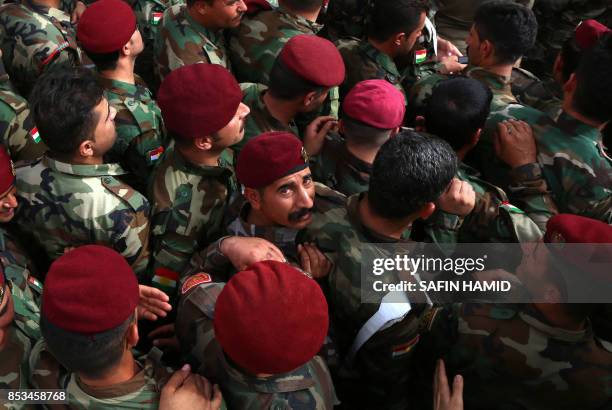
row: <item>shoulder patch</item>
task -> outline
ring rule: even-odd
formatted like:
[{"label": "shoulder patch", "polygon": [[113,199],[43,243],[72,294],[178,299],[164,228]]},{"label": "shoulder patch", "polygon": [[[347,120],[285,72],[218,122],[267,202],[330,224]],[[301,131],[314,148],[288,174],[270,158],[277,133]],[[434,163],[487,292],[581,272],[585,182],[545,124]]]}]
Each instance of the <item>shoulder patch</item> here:
[{"label": "shoulder patch", "polygon": [[206,273],[202,272],[189,277],[183,284],[181,290],[181,294],[183,295],[196,286],[204,283],[208,283],[212,282],[211,276]]},{"label": "shoulder patch", "polygon": [[102,185],[130,206],[134,211],[138,211],[149,206],[148,201],[137,191],[128,185],[110,176],[102,176],[101,181]]},{"label": "shoulder patch", "polygon": [[10,91],[4,90],[0,90],[0,100],[12,108],[15,113],[18,114],[25,110],[27,108],[27,104],[26,100],[21,97]]}]

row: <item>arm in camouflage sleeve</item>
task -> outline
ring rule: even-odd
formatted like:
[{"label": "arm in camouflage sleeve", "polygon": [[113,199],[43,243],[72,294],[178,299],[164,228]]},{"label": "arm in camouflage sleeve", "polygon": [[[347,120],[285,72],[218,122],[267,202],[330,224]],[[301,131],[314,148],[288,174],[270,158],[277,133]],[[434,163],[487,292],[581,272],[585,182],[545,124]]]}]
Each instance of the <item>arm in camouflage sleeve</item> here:
[{"label": "arm in camouflage sleeve", "polygon": [[181,275],[181,280],[199,272],[204,272],[210,274],[212,277],[214,282],[223,282],[227,281],[227,274],[232,266],[229,258],[221,252],[220,247],[221,242],[228,237],[226,236],[214,242],[205,248],[193,254],[186,269]]},{"label": "arm in camouflage sleeve", "polygon": [[115,249],[121,253],[131,265],[139,280],[139,283],[148,283],[150,278],[146,277],[148,268],[150,255],[149,246],[149,230],[148,207],[145,209],[139,209],[133,216],[129,225],[122,234],[116,244]]},{"label": "arm in camouflage sleeve", "polygon": [[[47,148],[38,135],[32,135],[32,131],[36,132],[32,117],[24,100],[23,103],[23,109],[12,110],[18,105],[9,104],[14,108],[6,112],[3,109],[0,102],[0,130],[1,140],[8,149],[12,159],[16,161],[37,159],[46,152]],[[22,97],[15,96],[16,101]]]},{"label": "arm in camouflage sleeve", "polygon": [[153,129],[141,134],[131,140],[120,161],[121,165],[137,178],[137,182],[133,187],[142,192],[146,192],[146,188],[149,184],[149,180],[153,174],[154,169],[164,149],[163,138],[159,130]]}]

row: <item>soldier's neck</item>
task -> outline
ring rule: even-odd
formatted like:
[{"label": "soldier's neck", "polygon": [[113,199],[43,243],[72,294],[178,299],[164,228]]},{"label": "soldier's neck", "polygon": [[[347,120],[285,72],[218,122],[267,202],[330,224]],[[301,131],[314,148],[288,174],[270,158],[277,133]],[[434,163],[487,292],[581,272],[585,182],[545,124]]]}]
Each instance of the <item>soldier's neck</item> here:
[{"label": "soldier's neck", "polygon": [[570,331],[580,331],[585,329],[586,325],[586,320],[583,318],[577,318],[574,316],[567,313],[562,304],[544,303],[534,303],[534,305],[538,311],[542,314],[551,325],[555,327]]},{"label": "soldier's neck", "polygon": [[348,138],[346,143],[346,147],[349,152],[354,156],[359,159],[369,164],[372,164],[375,158],[379,148],[374,149],[358,145],[352,144],[350,138]]},{"label": "soldier's neck", "polygon": [[49,151],[48,156],[60,162],[77,165],[99,165],[104,163],[103,157],[92,156],[90,157],[85,157],[78,155],[62,154]]},{"label": "soldier's neck", "polygon": [[564,112],[582,122],[592,127],[599,129],[601,132],[607,123],[603,123],[598,121],[592,120],[588,118],[576,111],[573,107],[572,98],[574,96],[564,96],[563,104],[562,107]]},{"label": "soldier's neck", "polygon": [[79,373],[79,379],[85,384],[92,387],[106,387],[126,382],[132,379],[140,370],[138,363],[134,359],[130,350],[126,349],[118,365],[110,371],[108,371],[106,376],[99,378],[89,378]]},{"label": "soldier's neck", "polygon": [[109,79],[123,82],[131,84],[135,84],[135,73],[134,75],[135,58],[124,57],[120,57],[120,58],[115,69],[109,70],[104,70],[99,72],[101,76]]},{"label": "soldier's neck", "polygon": [[176,148],[184,158],[188,162],[193,164],[197,166],[219,166],[219,159],[222,152],[203,151],[190,148],[186,148],[178,145],[175,145]]},{"label": "soldier's neck", "polygon": [[382,53],[392,58],[395,58],[396,50],[396,49],[393,45],[392,41],[379,42],[371,38],[366,39],[370,45]]},{"label": "soldier's neck", "polygon": [[271,96],[269,92],[265,92],[263,96],[263,101],[267,109],[272,116],[279,121],[284,125],[288,127],[291,122],[297,114],[297,110],[296,105],[290,102],[279,100]]},{"label": "soldier's neck", "polygon": [[402,238],[402,234],[412,225],[413,219],[409,217],[402,221],[390,220],[377,215],[371,207],[369,203],[367,195],[364,195],[359,202],[358,207],[358,211],[362,224],[371,230],[381,235],[399,240]]}]

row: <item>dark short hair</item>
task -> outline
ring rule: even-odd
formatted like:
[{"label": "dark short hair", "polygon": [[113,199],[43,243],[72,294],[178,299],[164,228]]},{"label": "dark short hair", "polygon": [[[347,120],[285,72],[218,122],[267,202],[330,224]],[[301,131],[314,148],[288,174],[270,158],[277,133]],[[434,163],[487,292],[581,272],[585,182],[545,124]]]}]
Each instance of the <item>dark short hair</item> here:
[{"label": "dark short hair", "polygon": [[380,216],[391,220],[405,218],[418,211],[427,203],[435,201],[447,187],[457,172],[457,158],[455,153],[448,143],[436,137],[420,134],[413,131],[406,130],[391,138],[380,148],[374,162],[368,192],[368,201],[374,212]]},{"label": "dark short hair", "polygon": [[422,13],[427,13],[430,7],[430,0],[376,0],[371,10],[371,14],[367,30],[368,37],[381,42],[388,40],[391,36],[402,32],[407,33],[411,33],[417,29]]},{"label": "dark short hair", "polygon": [[84,68],[58,67],[51,69],[40,77],[36,83],[30,97],[30,108],[42,139],[52,152],[67,154],[73,154],[82,142],[88,139],[92,140],[98,117],[93,109],[102,101],[104,89],[98,82],[94,73],[90,70]]},{"label": "dark short hair", "polygon": [[525,6],[506,0],[497,0],[483,3],[477,10],[474,19],[474,26],[481,41],[489,40],[495,48],[495,54],[500,64],[513,64],[530,49],[534,46],[538,29],[538,23],[532,10]]},{"label": "dark short hair", "polygon": [[438,83],[434,88],[425,108],[425,116],[427,132],[431,133],[447,141],[452,147],[456,151],[468,144],[477,130],[483,127],[490,112],[490,105],[493,97],[491,90],[480,81],[464,77],[456,77]]},{"label": "dark short hair", "polygon": [[136,320],[133,313],[124,323],[110,330],[93,335],[82,335],[64,330],[49,322],[44,315],[41,315],[40,322],[41,331],[50,352],[62,365],[71,371],[81,373],[90,378],[100,378],[106,376],[119,362],[125,351],[125,339],[128,328]]},{"label": "dark short hair", "polygon": [[323,0],[279,0],[279,3],[284,6],[295,12],[313,12],[321,8],[323,4]]},{"label": "dark short hair", "polygon": [[597,45],[590,50],[586,51],[581,59],[576,72],[576,88],[573,100],[573,108],[581,114],[593,120],[600,122],[606,122],[612,120],[612,105],[609,98],[612,94],[612,34],[607,34],[601,39]]},{"label": "dark short hair", "polygon": [[289,69],[281,62],[279,57],[277,57],[270,73],[269,86],[268,90],[273,97],[283,100],[292,100],[296,98],[304,96],[311,92],[324,92],[325,88],[308,81],[299,76]]},{"label": "dark short hair", "polygon": [[348,142],[349,141],[355,144],[361,146],[373,148],[378,148],[384,144],[391,136],[392,129],[382,129],[376,128],[354,119],[345,114],[342,117],[344,132],[344,136]]},{"label": "dark short hair", "polygon": [[97,53],[93,53],[86,51],[87,56],[91,59],[94,64],[99,71],[110,70],[116,69],[117,65],[120,55],[120,51],[113,51],[115,52],[101,54]]}]

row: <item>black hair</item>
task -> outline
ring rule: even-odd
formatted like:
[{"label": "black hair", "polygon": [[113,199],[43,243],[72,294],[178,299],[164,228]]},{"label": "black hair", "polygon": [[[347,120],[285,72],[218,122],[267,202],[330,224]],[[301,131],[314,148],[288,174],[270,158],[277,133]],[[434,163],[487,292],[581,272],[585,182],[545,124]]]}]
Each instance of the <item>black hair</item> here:
[{"label": "black hair", "polygon": [[374,148],[378,148],[384,144],[391,136],[392,129],[380,129],[369,125],[357,120],[352,119],[352,118],[345,114],[342,117],[344,132],[344,136],[347,140],[356,145]]},{"label": "black hair", "polygon": [[285,66],[280,60],[280,56],[277,57],[270,73],[269,86],[268,90],[273,97],[283,100],[292,100],[296,98],[304,96],[311,92],[322,93],[327,89],[306,80],[296,74]]},{"label": "black hair", "polygon": [[116,69],[117,65],[120,55],[120,51],[116,51],[109,53],[105,53],[101,54],[97,53],[93,53],[86,51],[87,56],[92,60],[96,67],[99,71],[112,70]]},{"label": "black hair", "polygon": [[313,12],[321,8],[323,4],[323,0],[279,0],[279,3],[284,6],[295,12]]},{"label": "black hair", "polygon": [[367,30],[368,37],[380,42],[384,42],[394,35],[403,32],[407,34],[414,32],[418,26],[422,13],[428,13],[430,6],[429,0],[376,0],[371,10],[371,14]]},{"label": "black hair", "polygon": [[574,35],[566,40],[562,47],[560,51],[560,56],[563,63],[562,68],[562,79],[565,83],[570,79],[571,74],[575,72],[577,68],[581,58],[583,54],[583,50],[579,47],[576,40]]}]

